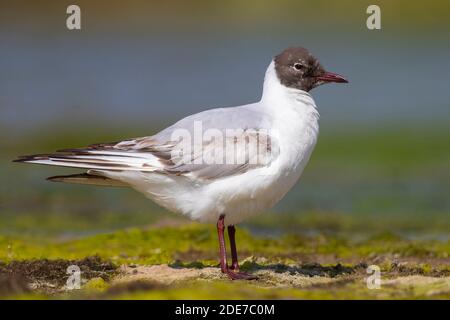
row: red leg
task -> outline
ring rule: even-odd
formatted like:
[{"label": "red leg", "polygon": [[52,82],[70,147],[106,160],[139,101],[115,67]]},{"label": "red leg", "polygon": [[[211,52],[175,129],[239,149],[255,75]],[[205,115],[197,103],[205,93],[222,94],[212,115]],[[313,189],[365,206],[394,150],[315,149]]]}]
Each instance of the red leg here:
[{"label": "red leg", "polygon": [[237,254],[235,238],[235,234],[236,230],[234,226],[235,225],[232,225],[228,226],[228,234],[230,243],[231,255],[232,259],[232,263],[229,269],[239,272],[239,267]]},{"label": "red leg", "polygon": [[228,269],[226,252],[225,241],[224,237],[225,225],[224,221],[225,215],[221,215],[218,220],[217,225],[218,237],[219,241],[220,259],[220,264],[222,273],[227,273]]},{"label": "red leg", "polygon": [[[249,280],[253,280],[258,278],[249,274],[238,272],[233,272],[231,268],[228,267],[226,253],[225,240],[224,235],[225,227],[225,223],[224,221],[225,215],[221,215],[218,220],[217,225],[218,236],[219,240],[220,258],[221,271],[229,276],[230,279],[235,280],[240,279]],[[237,255],[234,236],[234,226],[233,230],[230,236],[230,242],[234,244],[232,244],[232,255],[233,265],[238,268]]]}]

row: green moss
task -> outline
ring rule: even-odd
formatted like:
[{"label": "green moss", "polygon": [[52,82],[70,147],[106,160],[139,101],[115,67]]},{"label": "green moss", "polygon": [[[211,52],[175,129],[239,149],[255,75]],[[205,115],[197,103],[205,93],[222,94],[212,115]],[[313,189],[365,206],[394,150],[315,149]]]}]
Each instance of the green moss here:
[{"label": "green moss", "polygon": [[266,288],[250,284],[244,284],[241,282],[213,282],[215,283],[192,284],[185,286],[160,290],[142,291],[126,293],[115,296],[110,296],[111,298],[120,299],[213,299],[217,300],[232,299],[282,299],[291,299],[300,298],[299,291],[291,288],[281,288],[277,289],[271,288]]},{"label": "green moss", "polygon": [[[209,265],[214,262],[217,254],[217,235],[213,226],[190,224],[179,227],[166,227],[148,230],[132,229],[97,235],[69,241],[61,241],[43,238],[0,236],[0,261],[6,261],[32,259],[81,259],[88,256],[97,255],[103,259],[112,261],[117,264],[165,264],[174,263],[178,260],[188,263],[194,262]],[[352,257],[363,258],[386,254],[397,255],[401,257],[436,258],[447,258],[450,251],[450,242],[409,240],[388,234],[384,234],[359,241],[341,237],[320,235],[308,237],[296,235],[289,235],[274,239],[255,237],[241,228],[237,236],[240,250],[243,254],[258,256],[286,261],[292,257],[310,255],[333,255],[338,259],[344,259]]]},{"label": "green moss", "polygon": [[92,279],[91,279],[83,286],[83,290],[97,292],[102,292],[106,290],[109,286],[106,281],[102,278],[101,277],[97,277]]},{"label": "green moss", "polygon": [[381,289],[368,289],[364,278],[356,278],[356,280],[326,285],[321,285],[305,288],[285,287],[287,286],[268,287],[242,282],[215,282],[186,284],[169,288],[152,290],[140,290],[133,292],[122,293],[115,295],[107,295],[108,298],[119,299],[214,299],[218,300],[227,299],[413,299],[427,299],[444,298],[449,296],[448,284],[448,280],[437,280],[429,281],[425,278],[418,278],[414,280],[403,280],[396,284],[382,285]]}]

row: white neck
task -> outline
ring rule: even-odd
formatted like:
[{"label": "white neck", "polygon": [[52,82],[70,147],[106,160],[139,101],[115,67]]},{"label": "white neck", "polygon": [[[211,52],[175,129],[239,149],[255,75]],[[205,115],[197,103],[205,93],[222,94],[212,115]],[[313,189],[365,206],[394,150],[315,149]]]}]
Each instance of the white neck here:
[{"label": "white neck", "polygon": [[275,64],[273,60],[268,67],[265,76],[261,101],[264,105],[269,106],[277,106],[281,103],[296,104],[301,104],[310,106],[316,109],[315,103],[312,97],[308,92],[301,90],[293,88],[289,88],[283,85],[278,78],[275,68]]}]

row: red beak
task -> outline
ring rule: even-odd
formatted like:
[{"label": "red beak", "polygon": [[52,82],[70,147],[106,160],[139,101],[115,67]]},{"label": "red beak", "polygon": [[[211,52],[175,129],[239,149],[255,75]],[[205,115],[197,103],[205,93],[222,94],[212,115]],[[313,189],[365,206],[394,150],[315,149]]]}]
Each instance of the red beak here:
[{"label": "red beak", "polygon": [[344,83],[348,83],[348,81],[342,76],[341,75],[329,72],[326,72],[322,75],[317,77],[317,79],[326,82]]}]

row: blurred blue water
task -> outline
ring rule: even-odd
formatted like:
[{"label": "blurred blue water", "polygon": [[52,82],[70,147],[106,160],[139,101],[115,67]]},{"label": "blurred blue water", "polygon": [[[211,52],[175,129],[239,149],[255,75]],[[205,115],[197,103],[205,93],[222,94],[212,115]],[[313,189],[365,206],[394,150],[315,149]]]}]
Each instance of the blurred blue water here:
[{"label": "blurred blue water", "polygon": [[389,36],[384,33],[332,32],[311,33],[294,31],[280,35],[260,34],[201,33],[136,35],[118,34],[93,34],[88,32],[66,33],[50,36],[29,34],[19,31],[1,30],[0,35],[0,127],[9,129],[12,134],[70,118],[74,126],[88,121],[110,126],[144,125],[164,119],[175,120],[186,115],[211,107],[243,104],[259,99],[265,70],[272,57],[288,45],[305,45],[318,57],[327,69],[348,76],[350,85],[336,85],[318,88],[314,92],[325,126],[367,124],[383,125],[387,123],[430,122],[450,118],[449,69],[450,44],[438,37],[430,38],[427,34],[410,36],[406,38]]}]

